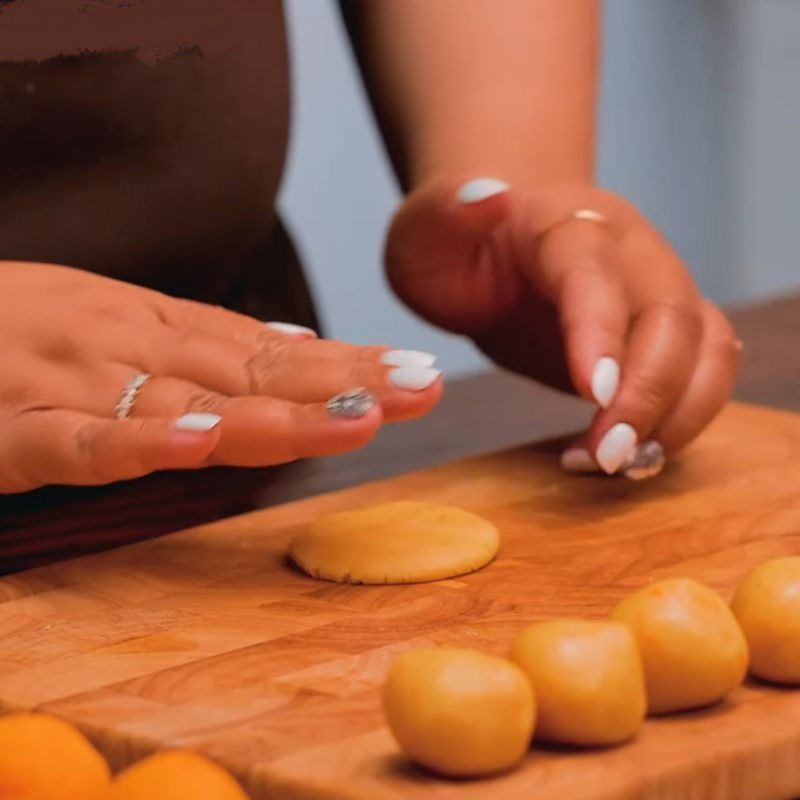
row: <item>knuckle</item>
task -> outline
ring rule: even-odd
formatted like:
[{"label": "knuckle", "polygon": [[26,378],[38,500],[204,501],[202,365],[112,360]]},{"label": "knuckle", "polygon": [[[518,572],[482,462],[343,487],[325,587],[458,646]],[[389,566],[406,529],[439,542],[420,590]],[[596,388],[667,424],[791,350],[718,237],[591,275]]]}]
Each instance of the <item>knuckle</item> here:
[{"label": "knuckle", "polygon": [[97,447],[97,440],[100,429],[99,423],[94,421],[86,421],[77,426],[72,433],[75,447],[75,459],[81,471],[87,474],[91,479],[92,483],[100,484],[109,483],[115,480],[115,476],[101,457]]},{"label": "knuckle", "polygon": [[202,412],[217,413],[221,411],[227,398],[220,394],[211,391],[201,390],[189,392],[184,401],[184,410],[187,412]]},{"label": "knuckle", "polygon": [[583,294],[589,281],[596,285],[600,281],[612,280],[608,271],[603,264],[590,253],[584,253],[575,258],[570,258],[568,267],[559,271],[555,280],[554,293],[559,305],[564,306],[573,297]]},{"label": "knuckle", "polygon": [[306,407],[300,405],[294,405],[289,408],[289,422],[288,433],[285,444],[285,462],[311,458],[319,455],[319,445],[314,438],[304,435],[304,431],[307,430],[308,419]]},{"label": "knuckle", "polygon": [[93,293],[87,301],[85,310],[88,316],[96,322],[105,326],[116,328],[122,328],[132,325],[137,325],[152,319],[152,311],[147,302],[142,300],[137,292],[120,296],[119,291],[115,288]]},{"label": "knuckle", "polygon": [[645,375],[633,375],[629,380],[627,395],[635,405],[637,412],[636,416],[651,418],[659,416],[667,405],[670,399],[671,394],[666,384],[651,376]]},{"label": "knuckle", "polygon": [[79,426],[73,433],[73,437],[75,444],[75,451],[78,458],[81,462],[91,462],[94,457],[95,451],[95,441],[98,430],[98,426],[96,422],[88,421]]},{"label": "knuckle", "polygon": [[605,277],[608,271],[602,261],[592,253],[582,253],[570,259],[570,266],[564,271],[562,279],[563,284],[567,284],[571,282],[576,282],[588,278]]},{"label": "knuckle", "polygon": [[162,323],[174,332],[190,332],[192,323],[200,323],[200,303],[184,298],[177,298],[155,292],[151,299],[152,309]]},{"label": "knuckle", "polygon": [[285,361],[294,344],[291,338],[264,333],[259,335],[256,352],[244,361],[242,368],[242,379],[250,394],[259,394],[268,386],[272,377],[281,363]]},{"label": "knuckle", "polygon": [[31,378],[5,386],[0,391],[0,408],[15,415],[21,415],[32,412],[47,410],[55,406],[53,393],[40,384],[35,378]]},{"label": "knuckle", "polygon": [[703,320],[700,306],[692,301],[680,299],[676,300],[660,301],[653,306],[654,312],[677,327],[688,329],[690,333],[699,338],[702,332]]},{"label": "knuckle", "polygon": [[169,334],[171,343],[178,348],[184,348],[191,345],[199,339],[198,335],[196,331],[190,329],[174,327],[169,323],[167,324],[170,328]]},{"label": "knuckle", "polygon": [[147,451],[141,445],[145,437],[146,422],[132,418],[122,423],[127,426],[130,433],[129,445],[125,451],[125,456],[122,460],[105,452],[101,443],[104,423],[92,419],[78,423],[72,432],[76,464],[83,479],[97,485],[112,483],[127,477],[143,475],[153,471],[154,467],[144,463],[143,454]]},{"label": "knuckle", "polygon": [[126,466],[128,474],[144,475],[153,472],[158,466],[152,462],[146,457],[149,449],[146,445],[148,437],[148,428],[147,423],[143,420],[130,420],[133,424],[131,437],[132,447],[128,448],[128,462]]},{"label": "knuckle", "polygon": [[153,320],[160,326],[172,328],[172,320],[167,310],[168,306],[166,302],[160,302],[158,298],[153,298],[146,306],[148,312]]},{"label": "knuckle", "polygon": [[111,325],[118,326],[130,320],[133,315],[132,314],[129,306],[114,302],[110,300],[94,305],[92,309],[92,315],[94,319],[104,325]]}]

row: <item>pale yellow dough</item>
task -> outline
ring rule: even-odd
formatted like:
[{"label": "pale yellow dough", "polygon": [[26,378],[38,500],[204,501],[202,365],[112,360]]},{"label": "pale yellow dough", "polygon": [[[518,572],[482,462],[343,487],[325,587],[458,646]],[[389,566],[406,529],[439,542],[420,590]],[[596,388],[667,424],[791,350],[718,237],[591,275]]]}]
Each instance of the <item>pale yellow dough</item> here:
[{"label": "pale yellow dough", "polygon": [[340,512],[320,518],[291,542],[289,553],[294,562],[312,577],[338,582],[369,584],[399,584],[440,580],[472,572],[486,565],[496,556],[499,546],[499,532],[489,521],[461,509],[435,503],[405,501],[384,503],[357,510]]}]

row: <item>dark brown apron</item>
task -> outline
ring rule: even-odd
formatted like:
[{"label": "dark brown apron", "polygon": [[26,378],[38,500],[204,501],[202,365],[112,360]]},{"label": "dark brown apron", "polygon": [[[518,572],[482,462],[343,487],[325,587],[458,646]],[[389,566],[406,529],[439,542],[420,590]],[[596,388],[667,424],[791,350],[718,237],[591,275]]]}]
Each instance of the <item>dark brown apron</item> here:
[{"label": "dark brown apron", "polygon": [[0,0],[0,260],[37,261],[75,266],[181,296],[227,306],[263,318],[317,326],[310,296],[291,242],[277,220],[274,205],[286,154],[289,119],[288,64],[283,12],[278,0]]}]

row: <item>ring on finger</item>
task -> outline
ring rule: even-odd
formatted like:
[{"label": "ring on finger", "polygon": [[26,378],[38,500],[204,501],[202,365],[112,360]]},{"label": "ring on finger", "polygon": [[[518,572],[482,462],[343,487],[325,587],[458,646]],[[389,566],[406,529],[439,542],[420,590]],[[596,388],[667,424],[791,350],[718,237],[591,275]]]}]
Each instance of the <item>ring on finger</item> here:
[{"label": "ring on finger", "polygon": [[151,378],[151,375],[146,373],[139,373],[132,378],[125,386],[122,391],[114,411],[116,419],[126,419],[130,417],[137,398],[141,390]]},{"label": "ring on finger", "polygon": [[546,227],[535,237],[538,242],[557,228],[569,222],[577,220],[582,221],[586,221],[605,226],[610,224],[608,218],[602,213],[590,208],[579,208],[572,211],[564,217],[557,220]]}]

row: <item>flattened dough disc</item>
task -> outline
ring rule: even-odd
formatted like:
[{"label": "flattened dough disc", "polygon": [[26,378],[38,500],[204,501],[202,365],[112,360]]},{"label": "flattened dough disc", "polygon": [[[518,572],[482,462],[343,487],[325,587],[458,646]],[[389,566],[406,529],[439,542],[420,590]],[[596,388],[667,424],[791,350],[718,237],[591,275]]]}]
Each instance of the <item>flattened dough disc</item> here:
[{"label": "flattened dough disc", "polygon": [[445,579],[472,572],[489,563],[496,556],[499,546],[499,532],[490,522],[462,509],[433,503],[405,501],[384,503],[357,510],[340,512],[320,518],[291,542],[289,553],[294,562],[313,577],[332,581],[369,584],[413,583]]}]

